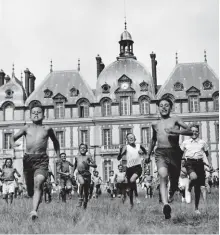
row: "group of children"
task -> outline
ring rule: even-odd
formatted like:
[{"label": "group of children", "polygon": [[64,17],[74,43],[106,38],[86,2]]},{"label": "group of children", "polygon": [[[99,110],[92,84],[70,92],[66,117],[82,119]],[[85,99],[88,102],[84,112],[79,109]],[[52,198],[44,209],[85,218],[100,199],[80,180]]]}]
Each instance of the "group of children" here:
[{"label": "group of children", "polygon": [[[127,144],[120,149],[117,159],[120,161],[124,156],[127,161],[126,169],[125,173],[120,170],[116,177],[110,176],[109,185],[111,191],[113,191],[113,184],[116,183],[124,201],[127,190],[129,196],[131,208],[134,206],[133,197],[137,190],[136,180],[140,178],[144,178],[150,183],[152,179],[147,175],[144,174],[144,164],[150,163],[150,157],[154,154],[160,181],[160,188],[161,198],[163,205],[163,212],[166,219],[171,218],[171,209],[170,204],[173,200],[174,194],[178,187],[178,182],[181,170],[181,161],[183,153],[186,159],[185,168],[190,180],[188,192],[193,186],[195,191],[196,201],[195,209],[198,212],[200,189],[203,185],[203,173],[204,165],[202,165],[202,154],[204,151],[208,158],[208,149],[206,143],[198,138],[199,130],[197,126],[190,128],[177,116],[170,117],[170,113],[173,105],[169,99],[163,98],[157,103],[161,119],[152,124],[153,136],[148,151],[141,145],[136,143],[135,135],[131,133],[127,134]],[[34,221],[38,216],[37,212],[40,204],[43,190],[43,185],[48,176],[49,157],[47,154],[47,143],[49,138],[52,140],[57,157],[59,160],[57,172],[60,176],[62,195],[66,195],[69,189],[70,191],[71,175],[69,171],[69,166],[71,166],[79,184],[79,201],[78,206],[86,209],[91,185],[91,178],[90,167],[96,168],[97,166],[91,157],[87,154],[88,146],[84,144],[80,144],[79,149],[79,155],[75,159],[75,163],[67,162],[65,154],[60,154],[60,146],[52,128],[46,125],[43,125],[44,113],[43,107],[39,105],[31,106],[30,115],[33,124],[27,124],[17,133],[11,139],[11,145],[14,149],[17,145],[15,142],[24,135],[26,138],[26,152],[23,159],[23,170],[27,187],[28,196],[33,197],[33,209],[31,212],[31,217]],[[190,142],[184,143],[179,147],[179,135],[191,136]],[[6,171],[5,175],[9,179],[7,183],[10,186],[11,171]],[[170,182],[169,193],[169,197],[167,188],[168,176]],[[212,168],[211,161],[209,157],[209,167]],[[146,186],[150,191],[148,182]],[[18,172],[13,169],[13,174]],[[195,156],[195,152],[200,153]]]}]

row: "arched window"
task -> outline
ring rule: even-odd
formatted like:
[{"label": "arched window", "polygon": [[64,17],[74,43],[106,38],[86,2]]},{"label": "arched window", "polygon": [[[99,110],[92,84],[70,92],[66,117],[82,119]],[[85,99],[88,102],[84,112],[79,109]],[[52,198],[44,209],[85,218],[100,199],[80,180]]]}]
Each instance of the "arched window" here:
[{"label": "arched window", "polygon": [[4,108],[4,120],[6,121],[10,121],[14,119],[14,105],[11,103],[9,103],[5,105]]},{"label": "arched window", "polygon": [[140,102],[140,113],[141,115],[145,115],[150,113],[150,104],[149,99],[145,98],[143,98]]},{"label": "arched window", "polygon": [[108,98],[104,98],[100,101],[102,112],[102,116],[110,116],[111,114],[111,100]]},{"label": "arched window", "polygon": [[215,94],[217,95],[213,96],[214,107],[214,111],[219,111],[219,94]]},{"label": "arched window", "polygon": [[86,100],[82,100],[79,104],[79,117],[81,118],[85,118],[89,117],[89,104]]}]

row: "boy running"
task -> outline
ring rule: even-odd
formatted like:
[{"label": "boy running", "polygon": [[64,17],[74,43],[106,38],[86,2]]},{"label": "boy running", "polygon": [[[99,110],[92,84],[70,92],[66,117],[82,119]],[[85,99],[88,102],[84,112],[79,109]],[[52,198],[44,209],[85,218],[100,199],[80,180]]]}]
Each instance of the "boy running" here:
[{"label": "boy running", "polygon": [[202,190],[204,201],[206,205],[206,198],[205,177],[205,173],[203,157],[206,156],[209,163],[209,168],[212,169],[212,165],[211,158],[208,152],[208,147],[207,143],[203,140],[199,138],[199,126],[197,125],[191,125],[191,130],[193,134],[190,139],[186,140],[181,144],[181,148],[184,152],[187,160],[185,166],[188,174],[190,178],[189,189],[190,193],[192,188],[194,185],[195,199],[195,212],[198,216],[201,214],[199,210],[198,209],[200,197],[201,190]]},{"label": "boy running", "polygon": [[95,171],[94,176],[93,174],[92,180],[94,184],[95,191],[93,195],[93,198],[98,198],[99,194],[100,196],[101,186],[102,180],[100,176],[99,177],[99,172],[97,171]]},{"label": "boy running", "polygon": [[[72,189],[72,182],[71,178],[70,167],[74,167],[74,165],[68,161],[66,159],[66,155],[65,153],[61,153],[60,155],[60,159],[57,164],[57,174],[61,175],[60,176],[60,182],[61,190],[60,194],[62,199],[62,202],[66,203],[66,195],[68,195],[71,193]],[[74,168],[73,172],[75,170]]]},{"label": "boy running", "polygon": [[[151,143],[149,149],[148,155],[146,159],[146,163],[150,162],[150,157],[152,153],[157,141],[157,147],[155,151],[155,159],[158,171],[160,178],[160,189],[163,205],[164,203],[163,211],[166,220],[167,219],[171,218],[171,208],[168,202],[168,193],[167,187],[168,175],[170,180],[170,184],[169,201],[172,202],[175,191],[178,189],[178,182],[180,173],[181,165],[182,152],[179,146],[179,135],[186,135],[190,136],[192,133],[188,126],[177,116],[171,117],[170,114],[173,104],[170,100],[166,98],[162,98],[157,103],[159,110],[161,118],[162,119],[152,125],[153,135]],[[179,130],[181,126],[183,129]]]},{"label": "boy running", "polygon": [[88,200],[89,194],[89,189],[91,181],[91,175],[90,170],[89,172],[90,167],[96,168],[97,166],[90,156],[86,155],[86,154],[88,151],[88,147],[87,145],[82,143],[82,144],[79,145],[79,151],[80,155],[76,158],[75,167],[77,169],[76,176],[79,183],[79,200],[78,207],[81,207],[83,202],[83,208],[86,209],[87,207]]},{"label": "boy running", "polygon": [[6,158],[3,167],[1,175],[1,179],[3,180],[3,200],[4,198],[7,204],[8,202],[8,196],[10,199],[10,204],[12,204],[13,200],[13,195],[15,192],[15,182],[14,184],[15,178],[15,173],[18,177],[22,177],[21,176],[18,172],[16,168],[13,168],[12,163],[12,159],[10,158]]},{"label": "boy running", "polygon": [[38,218],[37,211],[39,206],[43,191],[43,184],[46,179],[48,172],[49,157],[46,152],[49,138],[52,140],[57,157],[59,157],[60,147],[59,143],[56,137],[52,128],[43,124],[44,114],[44,108],[40,105],[36,104],[30,108],[30,117],[32,121],[32,124],[27,124],[17,133],[11,138],[11,146],[14,148],[20,145],[14,142],[23,136],[27,137],[26,138],[26,152],[23,159],[23,167],[24,175],[27,187],[28,196],[33,197],[33,209],[30,214],[31,219],[34,220]]},{"label": "boy running", "polygon": [[115,179],[116,185],[118,197],[119,197],[120,199],[121,195],[123,195],[122,199],[123,203],[125,201],[126,193],[126,185],[127,181],[126,177],[126,173],[123,169],[123,165],[119,164],[121,165],[118,165],[118,170],[119,170],[117,174],[116,172]]},{"label": "boy running", "polygon": [[130,189],[129,194],[131,209],[133,208],[133,195],[135,191],[136,187],[136,181],[142,174],[142,168],[144,168],[144,163],[142,166],[142,155],[147,153],[146,149],[141,145],[135,143],[136,139],[134,134],[130,133],[128,133],[126,137],[128,144],[121,148],[119,154],[117,158],[119,160],[121,160],[123,156],[126,156],[127,163],[126,176],[128,181],[128,185],[129,189]]},{"label": "boy running", "polygon": [[109,186],[111,198],[112,200],[115,196],[115,190],[116,192],[115,187],[115,175],[113,170],[110,171],[109,181],[107,182],[109,182]]}]

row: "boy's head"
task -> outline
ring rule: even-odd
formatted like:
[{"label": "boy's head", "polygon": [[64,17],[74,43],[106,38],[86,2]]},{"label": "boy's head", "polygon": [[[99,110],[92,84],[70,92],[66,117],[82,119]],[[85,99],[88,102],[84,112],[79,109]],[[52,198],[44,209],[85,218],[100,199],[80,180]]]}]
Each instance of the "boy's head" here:
[{"label": "boy's head", "polygon": [[31,106],[30,110],[30,114],[31,120],[35,123],[42,122],[42,121],[44,118],[44,110],[43,106],[42,106],[39,104],[33,104],[35,105]]},{"label": "boy's head", "polygon": [[167,98],[160,98],[162,99],[158,100],[157,105],[159,109],[160,114],[162,117],[166,117],[169,116],[172,108],[173,104],[171,100]]},{"label": "boy's head", "polygon": [[118,165],[118,169],[121,173],[123,170],[123,165],[119,164],[121,165]]},{"label": "boy's head", "polygon": [[81,155],[86,155],[87,151],[88,151],[88,147],[87,144],[85,144],[81,143],[79,146],[79,151]]},{"label": "boy's head", "polygon": [[4,165],[9,168],[12,167],[12,159],[10,158],[6,158],[5,160],[5,164]]},{"label": "boy's head", "polygon": [[99,172],[97,171],[95,171],[95,175],[98,176],[99,174]]},{"label": "boy's head", "polygon": [[132,133],[128,133],[126,136],[126,137],[128,144],[134,144],[136,140],[135,135]]},{"label": "boy's head", "polygon": [[199,126],[197,124],[193,124],[192,126],[191,124],[191,130],[193,133],[194,134],[190,137],[193,139],[197,139],[199,136]]},{"label": "boy's head", "polygon": [[66,161],[66,153],[60,153],[60,157],[62,161]]},{"label": "boy's head", "polygon": [[181,163],[182,167],[185,166],[186,160],[185,158],[182,158]]},{"label": "boy's head", "polygon": [[110,176],[113,176],[114,175],[114,171],[112,169],[110,172]]},{"label": "boy's head", "polygon": [[146,171],[147,176],[148,175],[150,175],[150,170],[148,168]]}]

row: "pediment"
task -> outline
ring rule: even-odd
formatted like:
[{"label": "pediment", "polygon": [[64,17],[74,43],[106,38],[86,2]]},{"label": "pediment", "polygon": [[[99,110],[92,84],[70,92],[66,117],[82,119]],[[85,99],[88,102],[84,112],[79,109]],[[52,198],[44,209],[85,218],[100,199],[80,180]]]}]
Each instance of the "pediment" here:
[{"label": "pediment", "polygon": [[67,98],[63,95],[61,93],[57,93],[53,98],[53,100],[58,101],[67,101]]},{"label": "pediment", "polygon": [[136,93],[134,89],[131,87],[129,87],[129,88],[125,90],[120,87],[116,89],[115,92],[116,93]]},{"label": "pediment", "polygon": [[131,85],[132,81],[129,77],[124,74],[124,75],[121,76],[118,80],[119,83],[125,82],[129,82]]},{"label": "pediment", "polygon": [[193,94],[200,94],[200,90],[193,86],[189,88],[186,92],[186,94],[192,93]]}]

